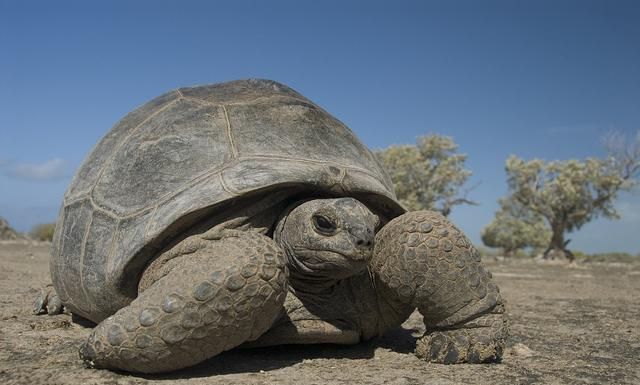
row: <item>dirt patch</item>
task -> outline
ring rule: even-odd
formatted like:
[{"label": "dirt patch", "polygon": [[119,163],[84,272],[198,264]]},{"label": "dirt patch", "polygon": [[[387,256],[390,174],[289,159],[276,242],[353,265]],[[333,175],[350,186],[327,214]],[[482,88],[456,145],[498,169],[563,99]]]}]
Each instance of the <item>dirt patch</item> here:
[{"label": "dirt patch", "polygon": [[91,331],[90,327],[72,322],[69,315],[35,316],[30,313],[33,300],[43,283],[48,283],[48,249],[45,245],[0,243],[0,384],[140,384],[160,381],[164,384],[184,383],[187,378],[190,384],[465,384],[640,384],[640,263],[596,263],[573,266],[535,264],[532,260],[488,264],[508,303],[511,336],[502,363],[487,365],[439,365],[422,362],[412,354],[416,337],[424,331],[419,313],[415,313],[402,327],[382,338],[360,345],[347,347],[326,345],[308,346],[288,346],[227,352],[193,368],[162,376],[138,376],[84,368],[78,357],[78,347]]}]

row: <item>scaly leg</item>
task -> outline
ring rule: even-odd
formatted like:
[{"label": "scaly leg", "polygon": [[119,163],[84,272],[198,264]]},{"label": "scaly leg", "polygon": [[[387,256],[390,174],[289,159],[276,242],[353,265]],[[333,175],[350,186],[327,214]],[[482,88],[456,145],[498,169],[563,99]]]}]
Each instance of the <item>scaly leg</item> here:
[{"label": "scaly leg", "polygon": [[443,363],[473,363],[494,361],[501,357],[507,335],[507,325],[504,313],[504,303],[490,273],[482,266],[478,253],[462,233],[438,212],[418,211],[405,214],[391,221],[377,234],[375,248],[371,266],[377,286],[381,287],[381,292],[395,297],[391,300],[416,306],[424,318],[426,333],[417,343],[416,354],[427,361]]},{"label": "scaly leg", "polygon": [[168,252],[176,254],[163,268],[162,274],[129,305],[103,321],[97,326],[81,349],[80,355],[89,366],[147,373],[166,372],[194,365],[221,352],[257,338],[268,330],[281,311],[287,291],[287,272],[281,251],[271,239],[256,233],[229,231],[226,235],[211,237],[206,234],[187,238]]}]

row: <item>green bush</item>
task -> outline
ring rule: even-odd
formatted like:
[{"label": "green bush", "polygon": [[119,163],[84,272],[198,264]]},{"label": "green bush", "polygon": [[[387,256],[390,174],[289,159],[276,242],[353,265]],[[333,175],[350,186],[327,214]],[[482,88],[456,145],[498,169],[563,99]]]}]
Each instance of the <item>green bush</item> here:
[{"label": "green bush", "polygon": [[34,226],[31,231],[30,234],[33,239],[41,241],[52,241],[55,227],[55,224],[51,223],[46,224],[39,224]]}]

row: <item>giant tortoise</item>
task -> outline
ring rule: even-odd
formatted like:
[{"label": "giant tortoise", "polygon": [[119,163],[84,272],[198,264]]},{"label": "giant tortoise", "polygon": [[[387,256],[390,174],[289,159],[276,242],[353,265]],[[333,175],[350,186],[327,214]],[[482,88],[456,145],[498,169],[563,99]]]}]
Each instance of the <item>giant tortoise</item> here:
[{"label": "giant tortoise", "polygon": [[490,274],[482,266],[477,252],[461,232],[442,216],[430,211],[406,212],[396,199],[390,179],[375,157],[342,122],[287,86],[268,80],[240,80],[220,84],[183,88],[164,94],[128,114],[107,133],[85,160],[67,190],[56,227],[50,265],[54,291],[44,293],[36,302],[36,312],[59,313],[64,305],[70,313],[98,323],[79,352],[87,366],[145,373],[165,372],[191,366],[234,347],[324,343],[353,344],[376,337],[401,324],[417,308],[423,316],[427,332],[417,343],[416,353],[420,358],[439,363],[489,362],[500,358],[507,333],[503,302]]}]

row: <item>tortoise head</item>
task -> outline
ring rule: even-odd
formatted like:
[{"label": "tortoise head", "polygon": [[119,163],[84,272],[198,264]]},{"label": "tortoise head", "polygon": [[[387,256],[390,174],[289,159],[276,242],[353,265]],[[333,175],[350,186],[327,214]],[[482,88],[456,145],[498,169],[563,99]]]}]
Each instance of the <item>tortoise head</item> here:
[{"label": "tortoise head", "polygon": [[336,199],[316,199],[303,202],[284,214],[277,226],[274,237],[285,252],[291,274],[308,278],[331,279],[342,279],[364,270],[372,254],[375,231],[380,219],[363,204],[354,198],[338,198]]}]

